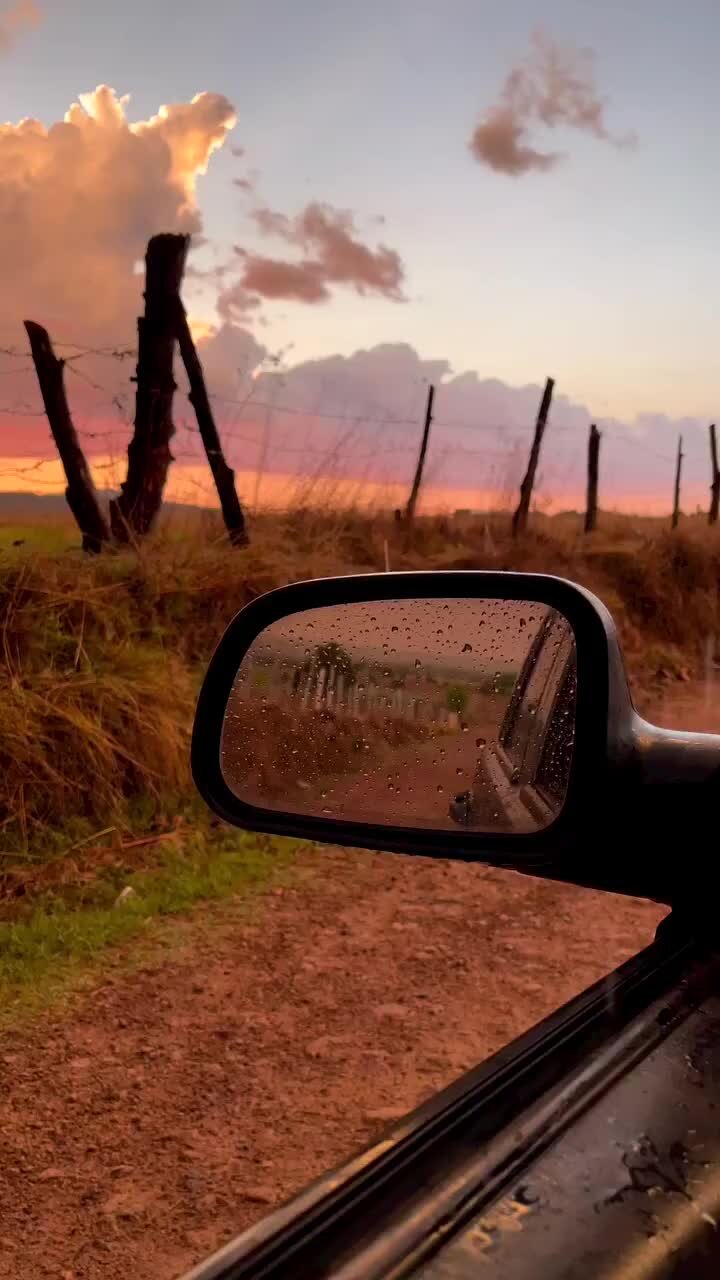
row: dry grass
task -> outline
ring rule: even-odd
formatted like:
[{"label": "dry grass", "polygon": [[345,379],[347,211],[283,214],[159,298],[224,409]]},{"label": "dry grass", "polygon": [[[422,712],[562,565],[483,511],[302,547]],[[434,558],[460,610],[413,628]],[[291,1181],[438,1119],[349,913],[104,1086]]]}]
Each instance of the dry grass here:
[{"label": "dry grass", "polygon": [[258,797],[257,803],[276,801],[288,794],[288,786],[300,776],[305,784],[316,783],[329,776],[340,776],[366,769],[377,761],[384,747],[396,748],[410,742],[421,742],[430,738],[429,726],[387,716],[369,723],[347,714],[338,715],[331,710],[297,710],[275,705],[264,706],[261,716],[256,703],[237,700],[226,722],[223,747],[227,768],[236,770],[246,794]]},{"label": "dry grass", "polygon": [[5,863],[47,858],[113,829],[122,842],[167,830],[189,803],[188,744],[195,692],[205,664],[228,619],[252,596],[282,582],[335,573],[378,571],[384,567],[387,540],[392,568],[507,568],[555,572],[586,584],[602,597],[617,617],[632,672],[638,682],[697,665],[706,635],[716,625],[720,534],[691,519],[675,536],[658,522],[605,517],[603,531],[584,540],[578,516],[535,517],[531,534],[514,544],[507,535],[507,517],[420,519],[410,539],[385,515],[308,508],[255,520],[251,548],[230,552],[213,515],[199,517],[182,537],[170,530],[140,550],[91,560],[71,551],[33,554],[17,547],[0,554],[0,637],[3,659],[0,729],[0,855]]}]

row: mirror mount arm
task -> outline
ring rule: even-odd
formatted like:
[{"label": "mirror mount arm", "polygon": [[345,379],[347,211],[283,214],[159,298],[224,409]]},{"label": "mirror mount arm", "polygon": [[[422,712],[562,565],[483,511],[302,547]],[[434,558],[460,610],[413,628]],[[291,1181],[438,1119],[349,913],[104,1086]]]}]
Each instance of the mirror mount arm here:
[{"label": "mirror mount arm", "polygon": [[720,735],[705,733],[696,733],[658,728],[636,715],[634,719],[633,730],[634,746],[642,783],[648,786],[664,786],[671,787],[684,784],[701,784],[712,787],[714,780],[720,785]]},{"label": "mirror mount arm", "polygon": [[694,733],[658,728],[633,713],[631,764],[621,771],[626,783],[623,796],[626,819],[619,812],[614,820],[626,836],[626,851],[635,853],[645,864],[648,883],[655,882],[656,890],[652,896],[672,907],[673,926],[720,942],[720,859],[717,855],[715,834],[720,803],[720,735]]}]

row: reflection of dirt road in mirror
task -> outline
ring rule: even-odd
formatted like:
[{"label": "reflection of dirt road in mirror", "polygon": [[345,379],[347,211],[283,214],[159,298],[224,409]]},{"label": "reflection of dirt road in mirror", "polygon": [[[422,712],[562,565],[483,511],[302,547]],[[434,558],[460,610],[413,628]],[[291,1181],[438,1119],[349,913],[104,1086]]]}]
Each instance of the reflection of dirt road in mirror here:
[{"label": "reflection of dirt road in mirror", "polygon": [[[454,795],[471,787],[479,755],[484,748],[476,744],[481,732],[475,727],[471,731],[438,736],[430,742],[385,751],[377,763],[363,772],[327,782],[325,796],[321,795],[322,789],[297,800],[298,808],[340,819],[384,823],[396,822],[438,829],[448,829],[453,825],[448,812],[450,802]],[[495,742],[496,728],[487,728],[487,743]]]}]

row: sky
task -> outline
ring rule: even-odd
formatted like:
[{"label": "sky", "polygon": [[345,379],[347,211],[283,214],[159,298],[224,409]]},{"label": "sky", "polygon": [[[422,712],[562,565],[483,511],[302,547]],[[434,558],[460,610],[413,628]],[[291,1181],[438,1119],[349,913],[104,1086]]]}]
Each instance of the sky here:
[{"label": "sky", "polygon": [[[480,680],[486,675],[521,664],[550,610],[529,601],[440,599],[430,601],[426,599],[361,602],[307,610],[269,626],[248,651],[252,661],[294,658],[300,667],[305,663],[308,651],[322,644],[339,644],[357,664],[382,669],[400,664],[415,668],[421,681],[437,667]],[[561,626],[569,631],[569,624],[562,617]]]},{"label": "sky", "polygon": [[[141,278],[131,273],[146,238],[156,230],[192,230],[198,242],[185,299],[229,400],[246,394],[237,380],[256,344],[283,357],[286,378],[276,386],[276,402],[332,413],[332,387],[349,414],[395,417],[420,418],[427,380],[438,375],[449,384],[445,419],[493,431],[492,449],[507,456],[532,426],[532,407],[548,374],[557,378],[560,429],[551,476],[557,489],[567,459],[566,497],[579,488],[586,424],[597,419],[609,438],[635,437],[626,454],[614,449],[613,488],[643,502],[665,490],[679,429],[684,432],[688,482],[700,501],[707,488],[707,425],[717,413],[716,302],[720,280],[716,225],[720,181],[714,155],[720,95],[716,58],[720,40],[720,10],[714,0],[592,3],[587,0],[513,0],[502,7],[482,0],[312,0],[207,0],[202,9],[167,0],[98,5],[97,0],[0,0],[0,121],[0,199],[6,253],[0,244],[0,344],[24,350],[23,308],[32,305],[56,337],[90,346],[98,335],[132,344]],[[85,126],[82,158],[68,140],[57,142],[52,166],[38,157],[44,145],[17,126],[26,117],[50,127],[99,84],[130,100],[95,113],[94,137]],[[29,393],[3,397],[0,358],[0,456],[40,457],[35,436],[9,407],[27,405]],[[376,349],[381,351],[360,406],[356,367],[336,362],[320,390],[315,362]],[[522,172],[505,169],[487,129],[510,122],[531,160]],[[565,89],[554,95],[538,49],[565,51]],[[113,150],[100,128],[118,130],[117,111],[129,122],[152,122]],[[458,453],[439,481],[458,487],[471,464]],[[514,407],[500,420],[488,410],[487,385]],[[284,444],[269,467],[295,469]],[[579,74],[581,94],[568,95],[567,78]],[[100,407],[81,402],[86,421],[96,420]],[[485,467],[476,487],[498,486]],[[473,372],[482,391],[468,391]],[[472,444],[488,451],[485,434]]]}]

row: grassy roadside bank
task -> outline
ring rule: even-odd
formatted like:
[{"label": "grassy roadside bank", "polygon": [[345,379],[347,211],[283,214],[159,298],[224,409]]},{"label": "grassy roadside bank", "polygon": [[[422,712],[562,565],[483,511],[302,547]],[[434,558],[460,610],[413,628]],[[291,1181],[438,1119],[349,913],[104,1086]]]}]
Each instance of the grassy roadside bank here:
[{"label": "grassy roadside bank", "polygon": [[134,952],[146,950],[161,938],[171,941],[166,925],[172,917],[189,916],[198,904],[218,903],[233,897],[249,912],[258,894],[288,881],[299,844],[227,829],[211,822],[198,808],[187,812],[166,840],[135,840],[129,849],[111,848],[102,860],[93,849],[87,857],[65,855],[43,865],[41,874],[24,878],[21,868],[5,876],[5,895],[0,903],[0,1027],[44,1009],[73,990],[96,970],[105,952],[132,942]]},{"label": "grassy roadside bank", "polygon": [[[674,536],[652,521],[618,522],[588,541],[569,520],[536,518],[531,535],[514,543],[501,520],[421,518],[410,541],[388,520],[355,513],[309,511],[258,520],[250,549],[232,552],[207,520],[185,536],[159,537],[135,552],[87,558],[74,551],[42,552],[23,546],[0,553],[0,1004],[25,999],[32,983],[42,992],[113,946],[147,930],[152,920],[189,910],[194,903],[266,885],[288,854],[254,838],[216,826],[193,799],[187,755],[195,696],[206,663],[227,621],[250,598],[283,582],[335,573],[379,571],[383,566],[387,539],[393,568],[494,568],[552,572],[580,581],[599,594],[617,618],[635,692],[682,677],[698,667],[706,635],[716,627],[720,538],[699,523]],[[124,887],[133,889],[122,908],[113,905]]]}]

